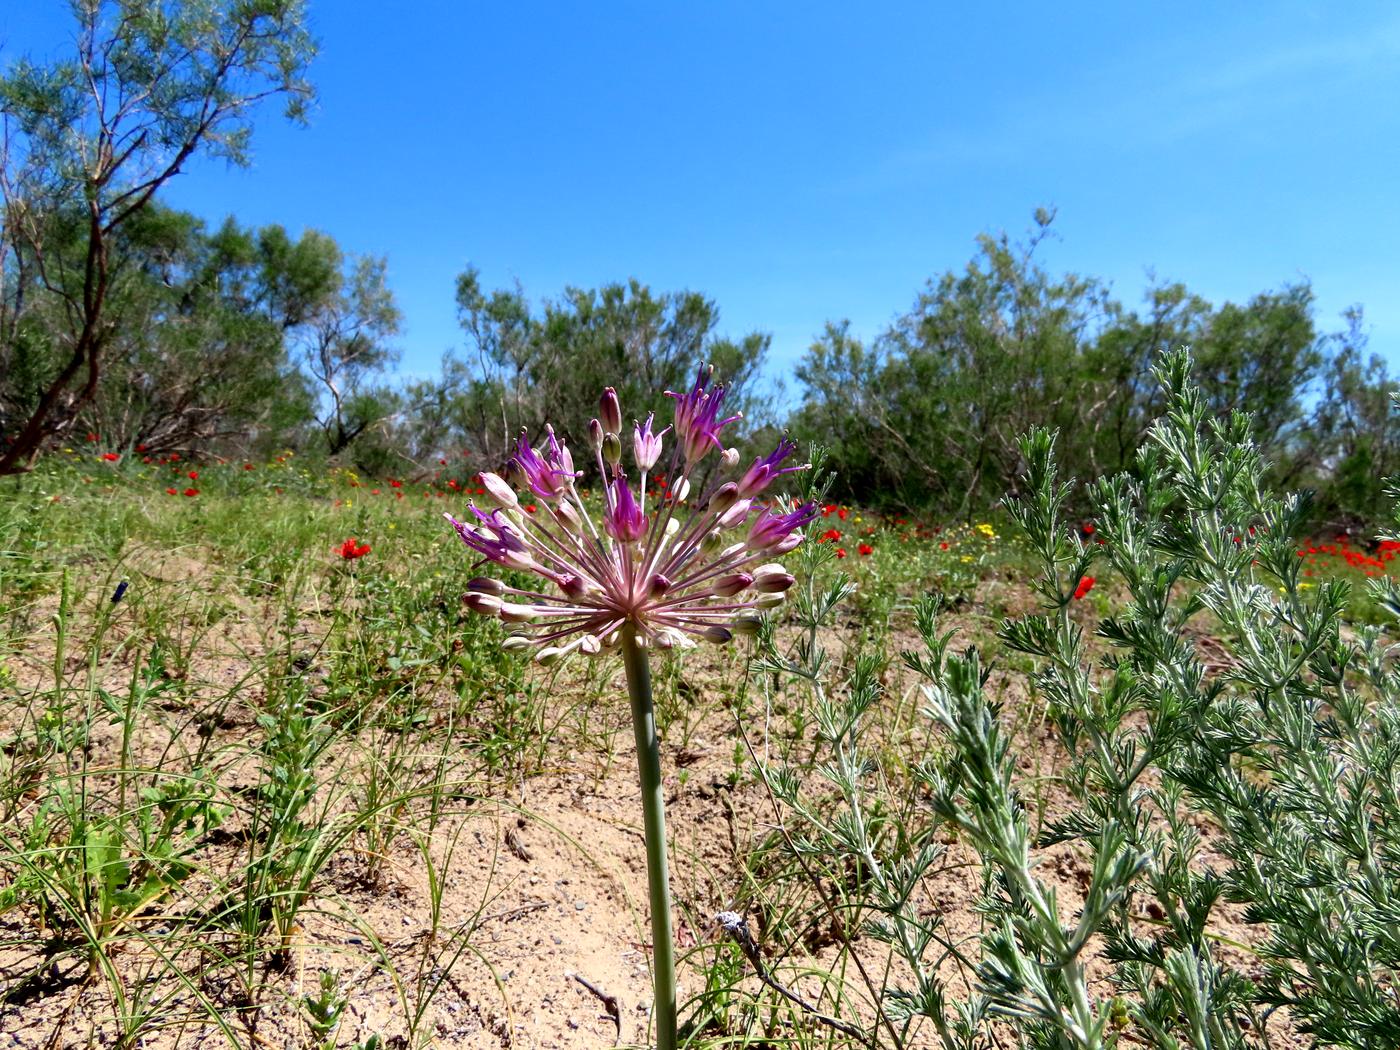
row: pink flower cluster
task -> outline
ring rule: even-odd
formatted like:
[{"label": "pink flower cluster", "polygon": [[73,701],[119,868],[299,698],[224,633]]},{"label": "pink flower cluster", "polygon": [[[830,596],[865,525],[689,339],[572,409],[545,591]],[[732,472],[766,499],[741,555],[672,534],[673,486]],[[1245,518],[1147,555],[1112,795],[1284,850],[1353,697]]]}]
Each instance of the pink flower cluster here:
[{"label": "pink flower cluster", "polygon": [[[661,648],[693,645],[697,639],[721,643],[759,628],[763,609],[779,604],[795,579],[775,559],[802,543],[802,528],[816,517],[813,503],[784,509],[758,500],[779,475],[805,468],[780,466],[797,448],[789,440],[736,476],[737,450],[723,448],[719,432],[738,417],[719,418],[726,388],[710,384],[711,371],[702,369],[691,391],[666,394],[676,400],[669,494],[656,505],[647,507],[647,476],[662,457],[668,427],[656,433],[653,414],[634,426],[631,445],[636,487],[622,465],[621,406],[612,387],[601,396],[600,417],[589,422],[592,455],[603,483],[601,521],[596,523],[575,484],[580,475],[570,450],[550,426],[536,449],[522,433],[510,467],[515,479],[541,502],[526,515],[513,486],[498,475],[484,471],[480,480],[494,506],[487,511],[469,504],[473,522],[447,517],[465,544],[486,561],[536,576],[542,584],[517,588],[495,578],[475,578],[463,600],[474,612],[503,619],[512,630],[507,647],[536,649],[536,659],[547,664],[576,651],[591,655],[614,647],[629,626],[640,645]],[[696,469],[712,451],[719,451],[722,469],[699,492]]]}]

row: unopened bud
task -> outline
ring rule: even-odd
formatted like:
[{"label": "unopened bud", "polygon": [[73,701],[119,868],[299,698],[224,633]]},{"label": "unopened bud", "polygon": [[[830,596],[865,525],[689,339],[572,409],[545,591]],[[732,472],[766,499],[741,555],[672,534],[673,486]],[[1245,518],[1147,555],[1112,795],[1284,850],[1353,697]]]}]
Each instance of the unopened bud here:
[{"label": "unopened bud", "polygon": [[722,576],[712,587],[715,594],[722,597],[731,597],[741,592],[754,583],[754,577],[746,572],[739,572]]},{"label": "unopened bud", "polygon": [[719,517],[717,524],[720,529],[731,529],[744,522],[750,513],[752,501],[748,499],[740,499]]},{"label": "unopened bud", "polygon": [[713,555],[724,541],[724,538],[718,529],[712,529],[701,539],[700,546],[702,552],[708,556]]},{"label": "unopened bud", "polygon": [[620,438],[616,433],[609,432],[604,435],[602,446],[603,459],[611,466],[617,466],[620,461],[622,449]]},{"label": "unopened bud", "polygon": [[679,503],[684,502],[687,498],[691,489],[689,478],[683,477],[679,483],[672,488],[671,494],[674,502]]},{"label": "unopened bud", "polygon": [[500,615],[502,603],[498,597],[481,593],[469,592],[463,596],[463,602],[471,611],[481,615],[495,617]]},{"label": "unopened bud", "polygon": [[508,651],[520,651],[532,648],[534,644],[529,637],[522,635],[513,635],[504,639],[501,644],[502,649]]},{"label": "unopened bud", "polygon": [[513,488],[500,476],[491,472],[481,472],[480,478],[486,493],[494,503],[503,508],[513,509],[518,507],[518,498]]},{"label": "unopened bud", "polygon": [[594,655],[601,651],[602,647],[602,643],[598,637],[594,635],[585,635],[578,641],[578,650],[588,655]]},{"label": "unopened bud", "polygon": [[678,518],[673,517],[668,518],[664,527],[665,536],[669,539],[680,531],[681,523]]},{"label": "unopened bud", "polygon": [[729,482],[718,488],[710,499],[710,509],[721,514],[735,505],[739,498],[738,487],[734,482]]},{"label": "unopened bud", "polygon": [[737,449],[732,447],[723,451],[720,458],[725,469],[731,469],[739,462],[739,453]]},{"label": "unopened bud", "polygon": [[731,629],[737,634],[748,636],[754,636],[759,632],[763,624],[763,619],[762,615],[752,610],[745,610],[737,615],[730,623]]},{"label": "unopened bud", "polygon": [[504,584],[500,581],[492,578],[478,577],[470,580],[467,585],[468,591],[480,594],[499,596],[504,593]]},{"label": "unopened bud", "polygon": [[613,387],[606,387],[600,400],[600,413],[602,425],[605,431],[610,434],[619,434],[622,426],[622,418],[620,404],[617,393]]},{"label": "unopened bud", "polygon": [[732,640],[733,635],[730,630],[722,626],[717,625],[713,625],[704,629],[703,636],[709,641],[716,644],[725,644]]},{"label": "unopened bud", "polygon": [[584,525],[578,512],[571,503],[561,502],[551,508],[554,518],[562,524],[566,529],[575,534],[580,534]]},{"label": "unopened bud", "polygon": [[771,552],[780,556],[793,550],[802,543],[804,538],[802,534],[797,531],[788,535],[770,548]]},{"label": "unopened bud", "polygon": [[588,427],[591,445],[595,452],[600,452],[602,448],[604,436],[604,432],[601,424],[599,420],[595,418],[589,421]]},{"label": "unopened bud", "polygon": [[558,662],[561,657],[565,655],[564,650],[558,647],[544,647],[535,655],[535,661],[542,666],[550,666]]},{"label": "unopened bud", "polygon": [[673,585],[673,581],[661,573],[657,573],[652,576],[649,586],[649,590],[651,597],[658,598],[662,596],[670,590]]},{"label": "unopened bud", "polygon": [[770,593],[763,593],[756,599],[755,604],[758,608],[772,608],[781,605],[785,600],[785,594],[780,592],[774,592]]},{"label": "unopened bud", "polygon": [[753,576],[755,590],[764,593],[780,593],[787,590],[796,582],[794,576],[777,563],[770,563],[755,569]]},{"label": "unopened bud", "polygon": [[558,584],[562,592],[571,599],[578,600],[586,596],[595,589],[593,584],[584,577],[573,574],[564,574],[558,579]]}]

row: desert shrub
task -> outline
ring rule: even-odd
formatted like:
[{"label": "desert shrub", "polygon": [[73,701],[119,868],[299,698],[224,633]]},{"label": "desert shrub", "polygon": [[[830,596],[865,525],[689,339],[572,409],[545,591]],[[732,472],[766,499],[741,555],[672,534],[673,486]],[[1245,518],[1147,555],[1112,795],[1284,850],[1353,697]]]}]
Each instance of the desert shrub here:
[{"label": "desert shrub", "polygon": [[[1002,623],[1000,643],[1031,660],[1030,680],[1064,751],[1061,778],[1072,802],[1042,820],[1018,761],[1015,729],[989,685],[989,670],[976,650],[955,653],[931,596],[915,612],[926,650],[903,657],[920,681],[926,716],[943,737],[929,758],[897,771],[873,739],[880,669],[859,658],[847,671],[769,652],[759,666],[815,682],[820,758],[806,765],[759,763],[786,821],[775,848],[788,850],[842,932],[842,953],[859,956],[861,934],[888,945],[895,964],[859,1016],[869,1045],[919,1045],[931,1035],[943,1047],[987,1046],[1008,1025],[1026,1046],[1091,1048],[1122,1044],[1198,1048],[1262,1046],[1287,1029],[1327,1046],[1400,1046],[1398,905],[1400,898],[1400,681],[1385,630],[1344,623],[1348,583],[1307,580],[1293,537],[1308,511],[1305,499],[1271,495],[1246,414],[1215,417],[1192,376],[1188,352],[1166,354],[1155,371],[1166,401],[1129,472],[1096,481],[1084,493],[1098,513],[1095,540],[1088,543],[1064,512],[1073,488],[1058,476],[1053,434],[1037,429],[1020,443],[1027,469],[1009,509],[1041,563],[1036,614]],[[973,944],[954,942],[928,902],[956,840],[974,847],[982,875],[981,929]],[[1079,886],[1056,883],[1043,862],[1066,842],[1089,861]],[[1101,621],[1086,611],[1081,582],[1093,570],[1115,590],[1115,609]],[[1375,598],[1393,614],[1400,611],[1400,592],[1378,579]],[[1244,924],[1246,936],[1225,937],[1225,923]]]}]

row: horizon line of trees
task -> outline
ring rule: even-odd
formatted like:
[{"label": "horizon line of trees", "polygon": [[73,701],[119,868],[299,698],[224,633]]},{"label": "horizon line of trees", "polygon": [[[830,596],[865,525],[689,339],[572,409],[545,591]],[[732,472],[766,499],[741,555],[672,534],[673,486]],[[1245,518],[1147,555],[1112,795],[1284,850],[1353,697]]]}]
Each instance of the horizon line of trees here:
[{"label": "horizon line of trees", "polygon": [[[719,338],[717,304],[697,291],[656,292],[635,279],[532,303],[521,288],[487,290],[470,266],[456,280],[455,297],[464,346],[444,355],[439,375],[397,383],[393,375],[400,318],[382,258],[348,254],[328,235],[310,229],[295,238],[279,225],[250,229],[230,218],[212,231],[197,217],[152,203],[114,237],[108,250],[121,260],[108,300],[103,382],[72,417],[72,429],[101,433],[108,447],[234,458],[288,448],[352,464],[369,475],[426,476],[446,454],[469,453],[473,464],[505,463],[523,426],[535,434],[548,421],[579,449],[602,386],[617,386],[626,411],[658,407],[660,389],[685,389],[701,365],[713,363],[745,418],[735,432],[746,455],[772,443],[778,432],[828,447],[840,499],[966,518],[984,512],[1014,487],[1021,464],[1015,439],[1038,425],[1060,430],[1066,470],[1084,479],[1127,469],[1162,401],[1150,372],[1162,352],[1191,345],[1201,388],[1216,413],[1246,410],[1279,486],[1313,489],[1318,521],[1340,528],[1378,519],[1385,509],[1384,481],[1400,470],[1400,426],[1390,397],[1395,381],[1384,360],[1367,351],[1361,308],[1348,310],[1338,331],[1319,330],[1311,289],[1305,281],[1258,293],[1247,302],[1214,305],[1175,282],[1152,285],[1137,308],[1125,306],[1097,277],[1049,273],[1036,258],[1054,216],[1042,210],[1025,242],[985,235],[966,267],[929,279],[908,310],[866,342],[845,321],[829,322],[794,370],[799,395],[785,412],[765,389],[768,335]],[[14,263],[6,260],[0,306],[0,449],[63,365],[62,300]],[[86,248],[81,222],[45,250],[79,259]]]},{"label": "horizon line of trees", "polygon": [[205,221],[160,204],[160,190],[197,154],[247,163],[253,113],[274,98],[298,121],[315,94],[305,75],[315,51],[302,0],[86,0],[75,6],[75,54],[43,65],[20,58],[0,75],[0,476],[21,474],[75,432],[100,432],[111,446],[196,457],[246,455],[288,447],[351,463],[368,473],[410,476],[463,449],[478,463],[503,465],[523,425],[535,433],[547,420],[580,448],[601,387],[616,385],[628,412],[657,406],[659,390],[686,388],[706,362],[730,383],[745,453],[771,445],[778,431],[828,447],[843,499],[966,517],[983,511],[1013,489],[1022,465],[1015,439],[1037,425],[1060,430],[1065,469],[1084,479],[1125,469],[1162,404],[1150,367],[1169,348],[1191,345],[1200,386],[1216,413],[1246,410],[1278,485],[1313,489],[1318,520],[1338,527],[1381,518],[1385,479],[1400,470],[1400,441],[1387,363],[1367,350],[1361,307],[1351,309],[1336,332],[1318,328],[1311,288],[1303,281],[1216,306],[1180,284],[1154,284],[1136,309],[1124,304],[1095,276],[1049,273],[1036,258],[1054,215],[1041,209],[1025,242],[985,235],[967,266],[930,279],[907,311],[866,342],[843,321],[829,322],[794,371],[800,396],[786,413],[761,389],[771,337],[720,338],[716,302],[696,291],[655,292],[636,279],[531,302],[521,288],[488,290],[469,266],[453,290],[465,341],[428,380],[394,381],[401,317],[382,258],[346,252],[326,233]]}]

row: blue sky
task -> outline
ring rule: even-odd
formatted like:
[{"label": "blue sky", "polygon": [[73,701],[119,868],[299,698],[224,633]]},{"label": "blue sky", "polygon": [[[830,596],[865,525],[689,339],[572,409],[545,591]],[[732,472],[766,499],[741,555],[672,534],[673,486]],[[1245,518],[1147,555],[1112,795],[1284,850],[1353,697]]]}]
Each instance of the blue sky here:
[{"label": "blue sky", "polygon": [[[519,281],[532,298],[634,276],[658,290],[699,289],[718,301],[723,333],[772,332],[774,376],[788,372],[826,321],[847,318],[867,338],[910,305],[925,279],[968,262],[979,231],[1024,231],[1036,206],[1058,208],[1057,237],[1042,253],[1048,266],[1106,277],[1122,300],[1137,303],[1152,271],[1219,302],[1310,278],[1325,329],[1349,303],[1364,304],[1373,349],[1400,363],[1400,194],[1400,8],[1388,3],[876,4],[677,3],[509,4],[430,0],[391,5],[350,0],[310,0],[321,52],[312,72],[321,96],[309,129],[288,126],[269,108],[258,125],[250,170],[198,162],[170,188],[166,201],[210,217],[324,229],[350,251],[384,254],[405,318],[402,371],[429,374],[444,350],[460,343],[452,297],[454,276],[470,261],[493,288]],[[16,54],[54,55],[71,36],[63,0],[12,0],[0,6],[0,64]]]}]

